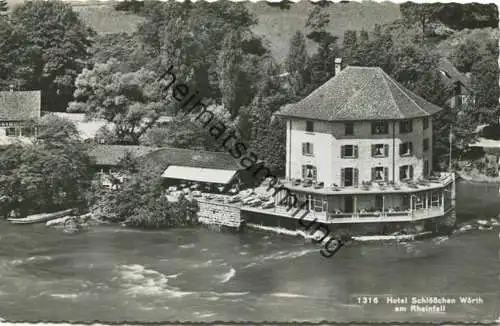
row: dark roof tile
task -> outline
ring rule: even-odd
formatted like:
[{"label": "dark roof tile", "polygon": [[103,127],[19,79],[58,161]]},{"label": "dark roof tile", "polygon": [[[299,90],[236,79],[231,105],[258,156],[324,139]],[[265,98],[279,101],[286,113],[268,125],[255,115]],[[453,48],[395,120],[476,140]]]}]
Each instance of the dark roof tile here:
[{"label": "dark roof tile", "polygon": [[175,148],[160,148],[155,151],[148,154],[143,160],[148,164],[161,165],[165,168],[171,165],[185,166],[189,167],[208,168],[226,170],[240,170],[241,168],[238,163],[229,153],[223,152],[213,152]]},{"label": "dark roof tile", "polygon": [[41,113],[41,98],[40,91],[2,91],[0,94],[0,121],[20,121],[39,118]]},{"label": "dark roof tile", "polygon": [[339,75],[331,79],[314,91],[308,96],[297,103],[286,105],[276,115],[316,120],[333,121],[384,120],[396,120],[429,116],[441,110],[438,106],[428,102],[405,88],[384,72],[380,67],[358,67],[350,66],[342,70]]}]

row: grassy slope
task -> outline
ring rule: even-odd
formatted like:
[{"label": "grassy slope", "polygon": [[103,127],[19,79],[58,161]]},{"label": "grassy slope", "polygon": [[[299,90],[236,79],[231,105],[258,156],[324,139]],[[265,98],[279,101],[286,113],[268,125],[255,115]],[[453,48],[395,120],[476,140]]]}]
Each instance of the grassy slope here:
[{"label": "grassy slope", "polygon": [[[250,12],[254,13],[258,19],[258,24],[253,28],[256,34],[264,36],[274,56],[279,62],[283,61],[288,51],[290,38],[298,30],[303,30],[309,13],[314,6],[308,1],[302,1],[295,4],[288,10],[271,7],[262,2],[258,3],[245,2]],[[360,3],[333,4],[325,9],[329,12],[331,21],[330,29],[333,34],[339,36],[341,43],[344,31],[349,29],[358,30],[364,29],[371,30],[375,24],[382,24],[396,20],[401,16],[398,4],[388,2],[382,3],[364,2]],[[86,23],[99,33],[132,32],[142,19],[136,15],[114,11],[109,3],[104,2],[91,4],[87,3],[74,3],[74,8]],[[314,51],[311,43],[308,50]]]},{"label": "grassy slope", "polygon": [[[314,6],[308,1],[302,1],[295,4],[288,10],[280,10],[279,8],[271,7],[263,3],[247,3],[248,9],[258,17],[259,23],[253,28],[256,34],[265,36],[268,42],[270,48],[274,56],[279,62],[283,62],[288,52],[290,39],[297,30],[304,30],[305,23],[310,12]],[[372,30],[375,24],[386,24],[402,17],[401,15],[398,4],[387,2],[380,3],[370,2],[357,3],[357,2],[341,4],[337,2],[322,10],[328,11],[330,18],[330,23],[329,30],[335,35],[339,37],[339,42],[342,42],[343,35],[346,30]],[[308,48],[312,53],[313,49],[312,44],[308,44]]]}]

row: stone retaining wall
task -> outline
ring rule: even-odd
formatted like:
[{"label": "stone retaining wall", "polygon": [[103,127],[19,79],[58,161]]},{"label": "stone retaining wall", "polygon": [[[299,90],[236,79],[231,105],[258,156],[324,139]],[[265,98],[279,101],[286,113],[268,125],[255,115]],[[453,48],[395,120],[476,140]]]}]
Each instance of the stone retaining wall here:
[{"label": "stone retaining wall", "polygon": [[225,226],[233,228],[239,229],[241,222],[241,218],[240,209],[235,206],[219,203],[199,201],[199,210],[197,214],[199,222],[203,224],[210,225],[214,225]]}]

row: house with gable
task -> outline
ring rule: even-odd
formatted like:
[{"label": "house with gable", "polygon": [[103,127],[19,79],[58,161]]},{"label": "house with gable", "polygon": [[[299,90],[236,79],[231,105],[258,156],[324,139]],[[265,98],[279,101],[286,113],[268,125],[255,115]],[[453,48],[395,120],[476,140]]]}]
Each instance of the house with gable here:
[{"label": "house with gable", "polygon": [[12,87],[10,91],[0,91],[0,139],[7,143],[14,138],[29,138],[34,136],[35,131],[31,123],[34,120],[40,118],[41,112],[41,91],[14,91]]}]

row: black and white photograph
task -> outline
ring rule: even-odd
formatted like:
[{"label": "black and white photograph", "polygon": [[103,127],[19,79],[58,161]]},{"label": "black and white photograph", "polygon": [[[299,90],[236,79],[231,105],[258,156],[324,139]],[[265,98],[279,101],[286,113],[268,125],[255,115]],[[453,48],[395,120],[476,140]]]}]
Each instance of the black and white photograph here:
[{"label": "black and white photograph", "polygon": [[192,1],[0,0],[0,324],[35,323],[197,323],[211,325],[222,323],[357,323],[500,323],[500,163],[499,10],[495,3],[335,1]]}]

